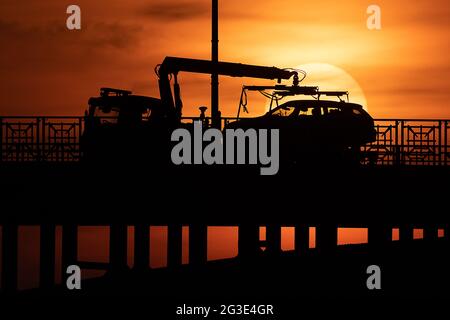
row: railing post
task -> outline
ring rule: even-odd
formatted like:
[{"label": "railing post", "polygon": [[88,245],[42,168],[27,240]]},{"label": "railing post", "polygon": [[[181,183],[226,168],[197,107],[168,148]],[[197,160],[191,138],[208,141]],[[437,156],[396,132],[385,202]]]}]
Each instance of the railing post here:
[{"label": "railing post", "polygon": [[[395,158],[394,162],[396,166],[399,166],[401,163],[401,159],[402,155],[401,151],[401,147],[399,144],[399,122],[397,119],[395,122]],[[401,123],[400,127],[401,133],[401,139],[403,142],[403,126]]]},{"label": "railing post", "polygon": [[447,160],[448,156],[447,154],[449,146],[448,143],[448,133],[449,125],[448,127],[448,122],[447,119],[444,123],[445,127],[444,128],[444,141],[445,145],[443,146],[444,150],[444,165],[447,165]]},{"label": "railing post", "polygon": [[438,165],[441,165],[442,163],[442,126],[443,128],[442,122],[443,121],[439,120],[438,125],[438,146],[437,150],[438,154]]},{"label": "railing post", "polygon": [[32,152],[35,152],[36,156],[35,157],[36,161],[39,162],[41,161],[40,148],[40,144],[39,146],[40,140],[39,138],[40,134],[40,122],[41,122],[39,117],[36,117],[36,122],[35,133],[35,137],[33,134],[32,141],[33,147],[31,148]]},{"label": "railing post", "polygon": [[76,143],[78,147],[78,151],[79,159],[77,160],[81,160],[83,155],[82,156],[81,139],[83,132],[83,123],[85,123],[86,117],[79,117],[79,121],[78,126],[79,126],[78,135],[76,142]]},{"label": "railing post", "polygon": [[41,154],[42,160],[48,160],[45,159],[46,145],[46,140],[45,142],[46,136],[46,119],[47,118],[43,117],[41,122],[41,141],[42,145],[41,150]]}]

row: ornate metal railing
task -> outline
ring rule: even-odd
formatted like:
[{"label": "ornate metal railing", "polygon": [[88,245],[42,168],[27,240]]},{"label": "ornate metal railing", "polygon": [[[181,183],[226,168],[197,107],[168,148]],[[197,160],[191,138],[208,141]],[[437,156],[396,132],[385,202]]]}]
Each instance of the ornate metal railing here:
[{"label": "ornate metal railing", "polygon": [[367,145],[361,148],[367,152],[372,152],[376,154],[376,164],[387,165],[446,165],[450,164],[450,149],[449,136],[450,128],[450,120],[428,120],[406,119],[399,120],[383,119],[374,120],[377,133],[377,140],[373,143]]},{"label": "ornate metal railing", "polygon": [[84,117],[0,117],[0,126],[1,142],[0,140],[1,153],[0,162],[60,162],[77,161],[81,158],[80,145],[80,139],[84,126]]},{"label": "ornate metal railing", "polygon": [[[48,116],[46,117],[0,117],[0,147],[1,153],[0,162],[72,162],[79,161],[82,155],[80,148],[80,138],[84,129],[85,117],[64,117]],[[385,119],[379,119],[375,121],[377,136],[377,141],[361,148],[369,156],[362,162],[366,164],[391,165],[450,165],[450,120]],[[235,120],[234,118],[222,118],[222,124]],[[199,118],[187,117],[183,121],[192,121]]]}]

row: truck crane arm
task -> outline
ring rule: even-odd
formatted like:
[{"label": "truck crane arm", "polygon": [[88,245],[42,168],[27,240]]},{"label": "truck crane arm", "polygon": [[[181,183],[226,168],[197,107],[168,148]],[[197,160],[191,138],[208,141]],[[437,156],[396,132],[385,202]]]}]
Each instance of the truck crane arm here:
[{"label": "truck crane arm", "polygon": [[[294,86],[298,85],[298,75],[297,71],[264,66],[250,65],[238,63],[222,62],[215,63],[208,60],[201,60],[185,58],[171,57],[166,57],[162,64],[158,65],[156,71],[159,78],[159,85],[161,100],[162,104],[170,110],[172,109],[177,120],[181,119],[182,103],[180,93],[180,89],[177,78],[178,72],[185,72],[207,74],[215,74],[224,75],[232,77],[245,77],[276,80],[280,82],[294,77],[293,82]],[[170,82],[173,75],[174,81],[174,95],[172,95]]]}]

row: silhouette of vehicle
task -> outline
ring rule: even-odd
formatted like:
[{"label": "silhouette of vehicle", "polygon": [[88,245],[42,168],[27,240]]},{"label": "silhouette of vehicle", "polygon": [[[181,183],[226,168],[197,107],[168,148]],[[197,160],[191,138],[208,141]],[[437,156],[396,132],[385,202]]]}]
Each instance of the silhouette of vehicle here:
[{"label": "silhouette of vehicle", "polygon": [[[179,72],[226,75],[233,77],[243,77],[278,80],[277,81],[293,79],[292,86],[278,84],[274,86],[244,86],[244,89],[255,90],[275,89],[275,93],[282,97],[298,95],[330,95],[341,96],[343,92],[319,92],[317,87],[299,86],[299,70],[221,62],[171,57],[166,57],[162,64],[158,65],[155,71],[159,79],[160,98],[133,95],[130,91],[102,87],[99,97],[94,97],[89,100],[89,109],[86,113],[86,124],[81,140],[84,159],[99,159],[104,163],[115,160],[124,161],[130,159],[135,159],[169,162],[170,133],[176,128],[184,127],[189,129],[191,125],[182,123],[182,110],[183,106],[178,78]],[[358,150],[360,146],[375,139],[373,120],[359,105],[342,102],[318,101],[302,100],[292,101],[278,107],[262,117],[250,119],[242,119],[230,124],[225,128],[279,128],[281,136],[280,152],[285,159],[296,161],[304,158],[304,151],[317,158],[332,154],[349,155],[353,158],[361,156]]]},{"label": "silhouette of vehicle", "polygon": [[85,128],[81,138],[82,149],[85,160],[92,160],[110,162],[132,159],[144,158],[149,152],[142,146],[151,142],[155,152],[165,150],[157,150],[164,146],[161,139],[154,137],[164,137],[168,139],[168,131],[171,126],[162,107],[160,99],[145,96],[133,95],[131,91],[109,88],[101,88],[99,97],[91,97],[88,102],[89,106],[85,113]]},{"label": "silhouette of vehicle", "polygon": [[[124,161],[130,159],[153,160],[167,162],[170,155],[167,149],[170,145],[170,133],[177,127],[189,128],[190,124],[184,124],[181,119],[183,106],[178,79],[178,72],[187,72],[207,74],[215,73],[235,77],[247,77],[267,79],[286,80],[294,76],[294,83],[298,78],[297,73],[293,71],[271,67],[258,66],[224,62],[213,63],[212,61],[170,57],[166,57],[162,64],[158,65],[155,71],[159,79],[160,98],[133,95],[130,91],[108,88],[101,88],[100,96],[89,99],[89,108],[86,114],[86,123],[81,142],[84,160],[99,160],[104,164],[115,160]],[[173,79],[173,93],[171,84]]]},{"label": "silhouette of vehicle", "polygon": [[365,111],[361,105],[343,101],[313,100],[292,100],[278,106],[260,117],[240,119],[227,125],[225,129],[280,129],[280,151],[284,160],[291,162],[326,162],[332,160],[359,161],[361,157],[360,146],[377,140],[372,117]]}]

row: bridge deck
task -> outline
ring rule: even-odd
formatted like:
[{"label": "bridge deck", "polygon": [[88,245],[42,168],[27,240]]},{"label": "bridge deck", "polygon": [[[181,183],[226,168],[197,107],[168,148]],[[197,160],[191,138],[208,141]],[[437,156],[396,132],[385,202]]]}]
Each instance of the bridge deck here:
[{"label": "bridge deck", "polygon": [[205,169],[176,172],[153,172],[150,168],[143,170],[138,168],[122,171],[104,168],[93,171],[81,165],[66,165],[33,164],[25,165],[3,166],[1,170],[0,195],[4,214],[0,215],[0,222],[16,221],[22,224],[39,224],[45,222],[60,224],[71,222],[90,225],[119,223],[181,224],[202,223],[212,225],[234,225],[247,222],[264,224],[268,223],[293,224],[300,221],[304,223],[327,223],[357,226],[372,224],[431,223],[441,223],[449,221],[445,206],[448,189],[447,182],[450,175],[450,167],[382,167],[364,168],[334,171],[326,168],[312,172],[307,168],[272,177],[253,175],[238,169],[219,170]]}]

